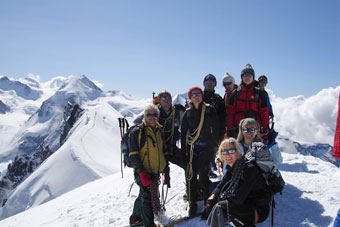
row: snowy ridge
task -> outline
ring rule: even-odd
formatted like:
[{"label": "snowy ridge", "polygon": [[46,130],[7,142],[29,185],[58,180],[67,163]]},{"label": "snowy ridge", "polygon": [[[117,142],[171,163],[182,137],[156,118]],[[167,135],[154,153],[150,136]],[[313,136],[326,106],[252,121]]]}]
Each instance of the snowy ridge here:
[{"label": "snowy ridge", "polygon": [[[32,139],[37,141],[37,145],[43,141],[52,149],[58,145],[61,132],[62,120],[64,113],[61,103],[65,101],[68,94],[80,94],[77,98],[79,102],[83,103],[82,107],[85,111],[82,116],[71,129],[68,133],[65,143],[57,151],[10,194],[5,206],[1,211],[1,218],[7,217],[55,198],[75,188],[99,178],[120,171],[120,138],[117,118],[122,116],[113,106],[121,106],[124,102],[129,104],[124,110],[133,114],[133,112],[140,113],[146,104],[139,101],[130,100],[126,101],[118,96],[113,97],[102,95],[101,91],[91,83],[86,83],[93,86],[93,90],[97,97],[93,101],[88,99],[87,93],[83,93],[78,90],[83,90],[90,91],[88,87],[82,88],[82,83],[78,83],[77,78],[71,78],[73,86],[66,85],[56,92],[56,94],[42,104],[42,108],[26,122],[25,127],[38,133],[28,135],[26,128],[22,140],[27,149],[29,140],[32,145]],[[51,100],[60,100],[53,102],[58,105],[49,105],[47,109],[45,106]],[[38,131],[40,130],[47,134],[45,138],[38,137],[44,134]],[[51,112],[51,108],[56,109]],[[50,134],[46,133],[50,129]],[[64,171],[59,171],[61,167]],[[67,173],[77,173],[76,175]],[[46,115],[48,119],[46,122]]]}]

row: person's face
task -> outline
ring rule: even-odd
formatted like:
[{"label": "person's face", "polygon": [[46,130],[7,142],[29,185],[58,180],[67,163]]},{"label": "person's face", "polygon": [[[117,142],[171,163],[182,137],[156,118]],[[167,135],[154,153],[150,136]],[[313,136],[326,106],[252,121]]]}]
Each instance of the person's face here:
[{"label": "person's face", "polygon": [[254,78],[252,74],[247,73],[243,75],[242,78],[243,83],[247,85],[251,84],[253,82]]},{"label": "person's face", "polygon": [[202,92],[201,94],[200,90],[196,89],[194,89],[191,94],[191,99],[190,99],[194,104],[195,106],[200,104],[202,101]]},{"label": "person's face", "polygon": [[242,133],[244,137],[244,140],[246,144],[249,144],[253,142],[258,132],[257,128],[256,130],[256,125],[252,123],[248,122],[242,127]]},{"label": "person's face", "polygon": [[221,151],[222,157],[224,162],[228,165],[232,167],[235,163],[237,161],[238,155],[237,151],[236,150],[236,146],[230,143],[225,143],[222,150]]},{"label": "person's face", "polygon": [[171,105],[171,98],[170,96],[166,94],[162,94],[159,98],[159,101],[162,108],[167,111],[167,109],[168,111]]},{"label": "person's face", "polygon": [[212,77],[207,78],[204,82],[204,85],[205,89],[209,91],[213,91],[216,85],[216,79]]},{"label": "person's face", "polygon": [[149,110],[145,116],[145,119],[148,124],[152,127],[155,127],[158,121],[158,114],[157,112],[153,110]]},{"label": "person's face", "polygon": [[262,91],[264,89],[267,83],[263,82],[259,82],[259,87]]},{"label": "person's face", "polygon": [[234,83],[230,82],[226,82],[228,83],[223,83],[223,87],[224,86],[227,93],[229,93],[233,91],[234,87]]}]

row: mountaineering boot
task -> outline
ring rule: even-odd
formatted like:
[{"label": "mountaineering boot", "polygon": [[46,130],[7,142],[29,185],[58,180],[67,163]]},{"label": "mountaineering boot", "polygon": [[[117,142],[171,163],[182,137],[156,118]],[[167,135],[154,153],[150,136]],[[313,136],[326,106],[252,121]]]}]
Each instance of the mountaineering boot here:
[{"label": "mountaineering boot", "polygon": [[197,211],[197,203],[195,202],[189,202],[189,216],[193,216],[196,215]]}]

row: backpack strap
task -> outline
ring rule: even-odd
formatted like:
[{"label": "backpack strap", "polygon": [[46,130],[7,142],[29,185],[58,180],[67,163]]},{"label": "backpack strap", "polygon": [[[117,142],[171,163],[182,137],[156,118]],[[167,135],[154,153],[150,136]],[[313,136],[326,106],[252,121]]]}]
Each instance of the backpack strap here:
[{"label": "backpack strap", "polygon": [[142,123],[141,123],[136,126],[139,128],[140,128],[141,137],[139,138],[141,138],[139,144],[139,149],[144,146],[146,139],[145,125]]},{"label": "backpack strap", "polygon": [[[260,88],[259,88],[255,86],[254,87],[254,101],[250,100],[248,101],[253,102],[255,102],[257,106],[257,110],[261,109],[260,108],[259,100],[260,92]],[[245,113],[251,114],[256,116],[260,114],[259,113],[258,111],[247,110],[245,111],[237,111],[237,113],[243,113],[247,114]],[[241,94],[241,86],[239,86],[236,91],[236,98],[235,96],[236,103],[239,99]]]}]

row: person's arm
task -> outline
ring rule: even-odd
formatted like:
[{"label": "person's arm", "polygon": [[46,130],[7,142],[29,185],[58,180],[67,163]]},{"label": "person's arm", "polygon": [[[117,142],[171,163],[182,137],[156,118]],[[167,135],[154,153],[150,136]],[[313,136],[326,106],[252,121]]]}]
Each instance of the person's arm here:
[{"label": "person's arm", "polygon": [[236,90],[235,89],[228,99],[228,103],[226,107],[226,124],[228,137],[235,137],[238,136],[233,134],[235,134],[234,131],[235,118],[236,110]]},{"label": "person's arm", "polygon": [[219,105],[218,115],[219,119],[219,140],[223,140],[225,132],[226,118],[226,109],[223,98],[222,97],[218,95]]},{"label": "person's arm", "polygon": [[235,204],[243,204],[244,202],[247,198],[249,194],[256,182],[256,175],[258,170],[257,169],[252,163],[251,166],[248,166],[244,173],[243,178],[244,179],[240,180],[239,184],[235,191],[235,196],[229,198],[230,202],[234,203]]},{"label": "person's arm", "polygon": [[181,150],[184,152],[186,152],[186,136],[188,129],[189,131],[188,126],[188,120],[189,120],[187,116],[188,111],[189,111],[191,110],[186,110],[184,113],[181,124]]},{"label": "person's arm", "polygon": [[273,120],[274,116],[272,106],[270,100],[268,92],[267,94],[267,105],[269,109],[269,118],[272,118]]},{"label": "person's arm", "polygon": [[268,131],[269,117],[269,109],[267,105],[267,100],[264,92],[260,91],[259,98],[259,112],[261,120],[261,127],[264,133]]},{"label": "person's arm", "polygon": [[[212,144],[217,146],[218,142],[221,138],[219,137],[220,135],[220,131],[219,131],[221,128],[219,122],[219,117],[215,108],[211,106],[209,106],[210,110],[210,119],[209,119],[211,124],[210,127],[212,127],[211,140]],[[224,135],[223,133],[222,137]]]},{"label": "person's arm", "polygon": [[230,168],[229,170],[228,168],[227,174],[224,175],[222,179],[219,183],[215,188],[213,192],[211,193],[214,194],[216,198],[217,197],[219,196],[223,187],[232,177],[232,171],[230,170],[232,168],[228,167]]}]

